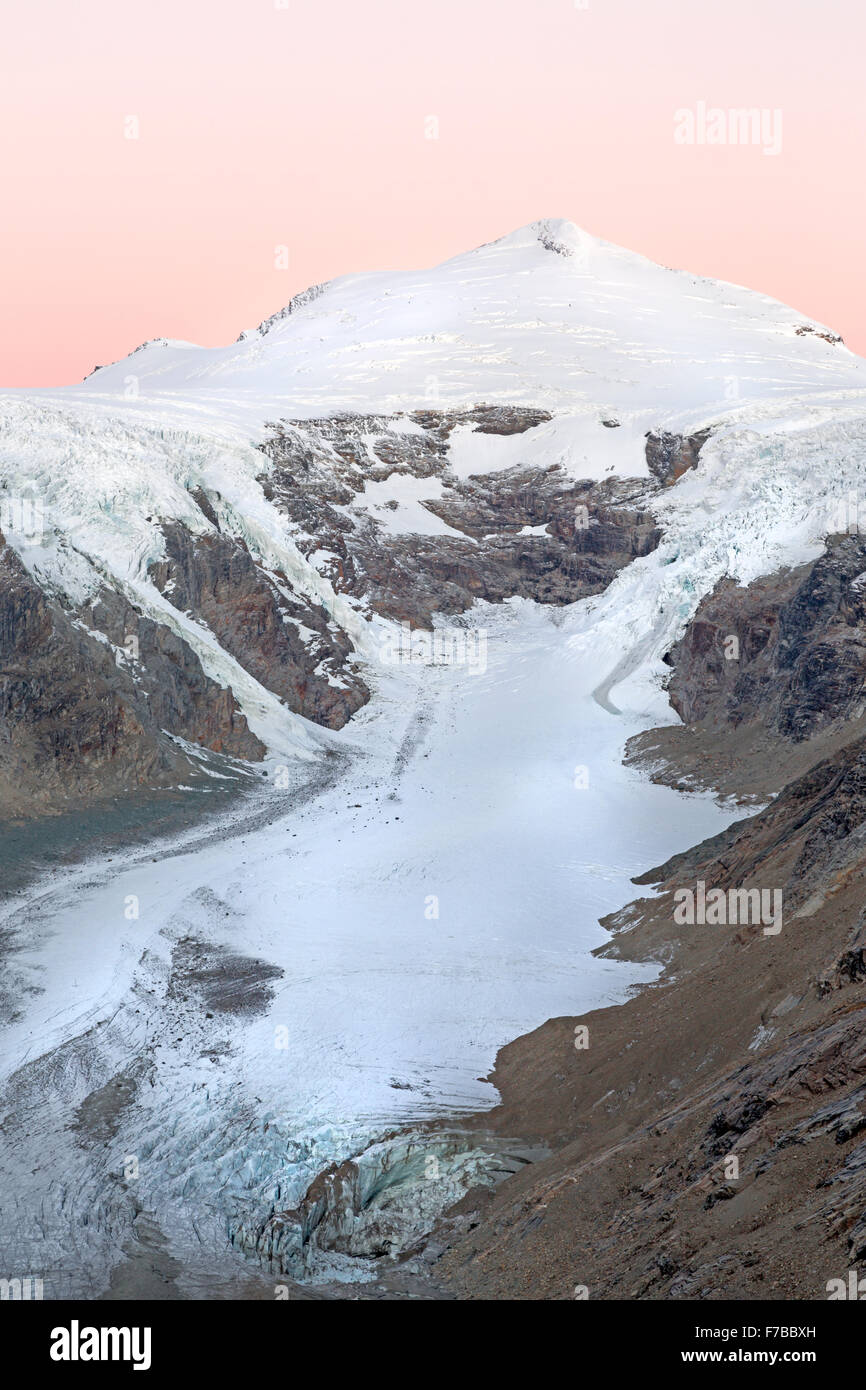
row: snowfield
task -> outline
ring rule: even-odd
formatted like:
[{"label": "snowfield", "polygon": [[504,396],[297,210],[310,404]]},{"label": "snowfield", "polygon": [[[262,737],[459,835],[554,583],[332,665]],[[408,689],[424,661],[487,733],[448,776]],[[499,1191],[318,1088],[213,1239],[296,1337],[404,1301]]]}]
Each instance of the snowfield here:
[{"label": "snowfield", "polygon": [[[44,1273],[48,1296],[101,1293],[145,1241],[177,1261],[176,1288],[189,1294],[233,1288],[247,1266],[230,1245],[277,1208],[292,1208],[325,1165],[374,1147],[392,1127],[483,1108],[497,1100],[485,1077],[501,1044],[545,1021],[615,1000],[654,971],[591,957],[605,937],[597,919],[635,896],[630,877],[722,828],[734,814],[706,799],[651,785],[620,765],[627,737],[672,717],[662,686],[662,657],[718,578],[750,579],[815,557],[853,497],[866,517],[866,366],[821,327],[762,295],[664,268],[549,220],[425,272],[345,276],[227,349],[159,341],[65,391],[9,393],[0,400],[0,474],[9,497],[31,486],[45,504],[46,542],[8,535],[40,582],[81,603],[106,575],[148,613],[177,626],[215,680],[229,685],[270,753],[250,815],[200,844],[163,846],[43,879],[0,915],[22,1004],[1,1040],[7,1131],[0,1153],[3,1266]],[[487,670],[383,663],[388,623],[367,620],[302,555],[256,480],[269,466],[256,447],[268,420],[481,404],[543,405],[554,418],[518,436],[455,431],[448,463],[460,479],[521,464],[563,464],[575,478],[646,477],[645,432],[715,427],[698,465],[658,502],[662,545],[624,570],[603,594],[562,610],[518,600],[473,609],[467,620],[487,637]],[[290,713],[193,620],[177,613],[146,577],[161,549],[160,518],[204,524],[189,493],[199,487],[216,505],[222,525],[324,606],[356,641],[373,699],[336,735]],[[449,534],[423,505],[442,483],[406,476],[368,484],[355,503],[398,533]],[[227,1007],[204,1010],[192,952],[252,980]],[[312,1278],[363,1277],[365,1261],[314,1253],[292,1271]],[[437,1189],[421,1174],[406,1197],[427,1215],[466,1179],[447,1168]]]},{"label": "snowfield", "polygon": [[593,237],[568,222],[549,218],[451,260],[431,271],[348,275],[331,282],[284,317],[229,347],[208,349],[162,340],[90,375],[77,394],[98,399],[138,390],[148,400],[198,411],[227,409],[309,416],[343,410],[391,412],[409,406],[521,402],[594,414],[620,410],[679,418],[725,412],[733,401],[758,401],[791,394],[833,392],[866,387],[863,363],[846,349],[817,337],[830,331],[765,295],[669,269]]}]

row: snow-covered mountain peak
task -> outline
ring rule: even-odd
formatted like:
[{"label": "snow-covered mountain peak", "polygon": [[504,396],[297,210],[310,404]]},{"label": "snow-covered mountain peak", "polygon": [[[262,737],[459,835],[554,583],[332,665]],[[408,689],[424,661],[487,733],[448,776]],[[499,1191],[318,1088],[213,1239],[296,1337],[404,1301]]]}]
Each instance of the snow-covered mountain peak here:
[{"label": "snow-covered mountain peak", "polygon": [[609,245],[594,236],[570,220],[559,217],[538,219],[488,244],[507,250],[514,249],[538,248],[568,258],[581,258],[591,250]]},{"label": "snow-covered mountain peak", "polygon": [[[386,618],[403,611],[414,584],[424,616],[466,596],[440,596],[412,537],[447,555],[448,572],[473,576],[466,594],[534,595],[533,555],[510,551],[516,540],[548,560],[537,571],[562,594],[570,593],[576,489],[598,488],[608,506],[621,481],[640,490],[674,482],[700,458],[699,477],[675,488],[674,509],[690,508],[687,528],[707,535],[706,507],[727,517],[737,489],[745,489],[744,515],[683,563],[691,603],[699,598],[701,575],[742,570],[729,556],[736,535],[750,536],[751,554],[763,556],[773,534],[776,564],[802,560],[826,533],[834,503],[858,485],[866,424],[866,364],[818,326],[765,295],[668,269],[592,236],[564,219],[543,219],[431,269],[348,275],[300,293],[243,340],[214,349],[158,337],[72,389],[13,393],[0,400],[0,497],[12,522],[35,494],[42,510],[43,535],[32,545],[22,525],[5,526],[33,583],[59,595],[74,614],[109,588],[188,645],[208,678],[233,687],[252,732],[270,747],[301,739],[296,726],[286,730],[275,696],[207,631],[177,576],[194,551],[209,583],[212,556],[240,565],[275,629],[296,629],[330,716],[340,689],[326,634],[361,653],[368,644],[369,575],[397,576],[379,608]],[[616,554],[638,554],[646,538],[614,536]],[[293,606],[287,625],[274,593]],[[799,459],[808,458],[808,477],[798,477]]]},{"label": "snow-covered mountain peak", "polygon": [[866,388],[866,366],[827,329],[766,295],[664,267],[592,235],[566,219],[547,217],[427,270],[355,273],[307,288],[237,342],[216,349],[157,339],[120,362],[100,369],[71,391],[74,399],[135,412],[157,410],[200,420],[204,414],[240,426],[245,438],[260,436],[266,420],[344,413],[392,413],[434,407],[470,407],[476,403],[540,405],[556,413],[615,416],[640,428],[691,428],[739,413],[774,415],[792,398],[816,403]]}]

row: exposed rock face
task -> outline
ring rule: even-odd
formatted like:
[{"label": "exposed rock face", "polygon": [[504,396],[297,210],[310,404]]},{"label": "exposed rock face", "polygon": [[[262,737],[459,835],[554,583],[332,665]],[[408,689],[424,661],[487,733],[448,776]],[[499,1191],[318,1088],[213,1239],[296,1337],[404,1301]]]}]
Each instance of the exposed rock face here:
[{"label": "exposed rock face", "polygon": [[[492,1120],[500,1133],[528,1132],[552,1142],[558,1153],[507,1182],[471,1215],[433,1272],[461,1297],[571,1298],[582,1285],[592,1298],[828,1298],[828,1284],[866,1257],[866,1075],[863,894],[866,883],[866,742],[860,740],[785,791],[769,809],[642,878],[661,889],[661,898],[640,901],[608,921],[617,938],[603,953],[667,959],[675,976],[627,1003],[573,1020],[554,1020],[500,1052],[494,1077],[504,1102]],[[767,935],[760,922],[676,925],[674,892],[699,880],[727,891],[750,883],[784,890],[784,919],[778,935]],[[575,1048],[575,1029],[588,1027],[588,1047]]]},{"label": "exposed rock face", "polygon": [[319,298],[327,287],[327,282],[313,285],[293,296],[285,307],[268,317],[255,330],[242,332],[236,341],[240,342],[251,336],[263,336],[275,325],[304,306]]},{"label": "exposed rock face", "polygon": [[702,602],[683,639],[672,650],[668,659],[673,669],[669,690],[672,705],[685,722],[720,721],[736,726],[757,721],[791,741],[803,741],[830,724],[858,717],[866,707],[866,545],[858,535],[837,538],[820,560],[799,569],[757,581],[744,590],[725,580]]},{"label": "exposed rock face", "polygon": [[[367,598],[372,608],[384,616],[430,627],[434,613],[463,613],[477,598],[496,603],[516,595],[544,603],[564,604],[602,591],[624,565],[655,547],[660,533],[651,514],[642,505],[642,486],[610,482],[591,485],[575,484],[559,473],[545,476],[510,470],[496,475],[496,481],[472,480],[428,506],[451,526],[467,533],[466,541],[453,536],[375,539],[356,535],[346,541],[346,557],[341,578],[351,578],[350,590]],[[545,535],[520,536],[521,529],[546,526]]]},{"label": "exposed rock face", "polygon": [[[419,626],[431,626],[434,613],[462,613],[477,599],[497,602],[516,595],[547,603],[566,603],[603,590],[622,566],[655,548],[661,535],[648,505],[654,489],[643,480],[576,482],[560,467],[517,466],[462,479],[449,466],[449,439],[458,425],[501,436],[522,434],[549,418],[545,411],[483,405],[469,411],[417,411],[410,417],[345,417],[324,421],[282,422],[264,448],[275,466],[262,481],[266,493],[298,526],[297,543],[305,554],[329,553],[322,570],[337,590],[363,599],[369,611]],[[443,534],[389,534],[360,504],[366,481],[381,482],[396,474],[431,480],[430,497],[422,505],[451,529]]]},{"label": "exposed rock face", "polygon": [[171,785],[200,776],[193,761],[166,735],[175,734],[215,753],[245,759],[261,757],[264,750],[237,709],[231,690],[223,689],[206,677],[195,654],[173,633],[138,614],[121,596],[108,589],[79,613],[68,612],[33,581],[14,552],[0,538],[0,746],[2,753],[0,804],[5,814],[22,815],[57,812],[83,798],[145,786]]},{"label": "exposed rock face", "polygon": [[157,586],[181,612],[191,612],[214,633],[219,641],[260,683],[284,699],[291,709],[318,723],[337,728],[368,698],[367,688],[355,672],[344,670],[353,650],[350,640],[331,622],[322,607],[297,598],[285,573],[269,573],[255,564],[243,541],[214,532],[195,537],[184,527],[176,523],[164,526],[167,558],[152,565],[149,573]]},{"label": "exposed rock face", "polygon": [[804,324],[797,327],[795,331],[798,336],[814,335],[818,338],[832,345],[844,344],[841,335],[835,334],[829,331],[825,332],[821,332],[813,326],[808,324]]},{"label": "exposed rock face", "polygon": [[814,563],[759,579],[744,589],[727,579],[702,601],[684,636],[665,658],[671,669],[669,699],[685,725],[647,732],[630,741],[627,760],[650,768],[655,779],[676,785],[706,785],[734,795],[766,796],[866,729],[866,546],[861,536],[831,536],[826,553]]},{"label": "exposed rock face", "polygon": [[671,486],[687,471],[696,466],[702,448],[712,432],[707,429],[688,436],[666,432],[648,434],[645,451],[648,466],[653,476],[664,486]]}]

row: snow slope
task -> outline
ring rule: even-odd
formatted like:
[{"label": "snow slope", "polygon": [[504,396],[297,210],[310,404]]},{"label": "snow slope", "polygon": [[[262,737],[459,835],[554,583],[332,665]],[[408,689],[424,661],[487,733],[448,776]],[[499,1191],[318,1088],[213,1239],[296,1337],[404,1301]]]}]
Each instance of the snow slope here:
[{"label": "snow slope", "polygon": [[[265,500],[257,479],[268,467],[257,448],[268,420],[507,402],[547,407],[555,418],[523,434],[503,438],[460,426],[453,434],[448,463],[457,479],[514,466],[560,466],[578,478],[647,475],[644,447],[646,431],[696,429],[711,423],[719,433],[760,432],[773,439],[768,459],[777,454],[781,437],[799,429],[856,430],[866,410],[866,365],[820,326],[762,294],[668,269],[589,235],[570,223],[548,218],[427,271],[350,275],[296,297],[287,310],[226,348],[210,349],[159,339],[64,391],[12,392],[0,398],[0,498],[36,491],[44,507],[47,535],[38,547],[12,537],[37,579],[79,604],[106,577],[155,619],[181,629],[209,675],[233,687],[253,730],[275,751],[305,753],[322,743],[220,649],[201,626],[178,615],[148,580],[148,566],[164,554],[162,520],[178,520],[195,533],[208,526],[190,493],[205,492],[226,531],[242,539],[264,566],[285,571],[296,590],[319,601],[362,651],[368,636],[354,609],[298,551],[287,523]],[[448,535],[450,529],[421,504],[441,493],[440,483],[397,476],[385,483],[371,480],[350,511],[369,514],[390,534]]]},{"label": "snow slope", "polygon": [[427,271],[346,275],[294,300],[289,311],[227,347],[209,348],[161,339],[141,347],[125,359],[96,371],[69,395],[131,412],[185,412],[192,418],[232,420],[250,431],[278,415],[306,417],[338,411],[385,412],[422,406],[517,402],[580,414],[649,416],[657,424],[723,415],[745,402],[757,404],[797,395],[817,397],[866,388],[863,362],[840,344],[823,341],[828,329],[762,294],[664,267],[599,239],[560,219],[547,218]]},{"label": "snow slope", "polygon": [[589,236],[565,221],[539,222],[428,271],[350,275],[329,283],[318,296],[259,334],[225,348],[201,349],[188,344],[158,343],[88,378],[87,391],[118,390],[131,370],[145,392],[201,390],[262,393],[274,401],[297,392],[311,411],[317,396],[334,407],[392,408],[407,397],[422,398],[431,377],[448,403],[525,399],[553,405],[584,399],[596,406],[626,407],[644,401],[659,406],[704,408],[723,399],[727,372],[741,378],[749,396],[786,389],[835,389],[864,382],[858,360],[809,334],[797,338],[796,326],[820,327],[766,296],[658,266],[644,258]]}]

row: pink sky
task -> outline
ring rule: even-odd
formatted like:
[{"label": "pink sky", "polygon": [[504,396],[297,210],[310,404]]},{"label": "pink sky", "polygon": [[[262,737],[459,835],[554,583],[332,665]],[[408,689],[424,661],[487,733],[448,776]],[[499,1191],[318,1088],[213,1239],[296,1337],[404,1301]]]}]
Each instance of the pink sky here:
[{"label": "pink sky", "polygon": [[[866,353],[866,283],[862,274],[866,108],[862,75],[866,13],[860,0],[726,0],[589,0],[586,9],[569,0],[284,0],[150,0],[144,5],[121,0],[36,0],[6,12],[1,63],[2,161],[0,384],[28,385],[69,383],[156,335],[219,345],[263,319],[306,285],[350,271],[430,265],[543,216],[561,216],[659,261],[760,289],[833,326],[853,349]],[[674,111],[702,102],[712,107],[760,107],[783,112],[782,153],[767,156],[759,146],[682,145],[674,142]],[[128,115],[139,120],[139,139],[123,138]],[[275,269],[274,251],[288,246],[289,269]],[[439,139],[424,138],[428,116],[439,119]]]}]

